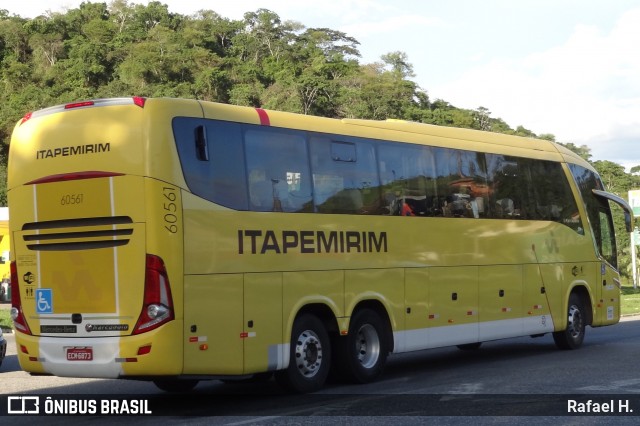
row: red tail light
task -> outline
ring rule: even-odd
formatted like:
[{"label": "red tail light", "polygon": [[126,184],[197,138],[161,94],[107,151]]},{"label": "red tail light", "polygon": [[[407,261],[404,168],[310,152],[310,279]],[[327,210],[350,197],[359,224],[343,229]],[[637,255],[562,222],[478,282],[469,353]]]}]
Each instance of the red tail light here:
[{"label": "red tail light", "polygon": [[133,97],[133,103],[139,107],[144,108],[146,100],[146,98],[142,97]]},{"label": "red tail light", "polygon": [[70,109],[83,107],[92,106],[96,104],[92,101],[82,101],[84,102],[79,102],[67,104],[64,105],[64,109]]},{"label": "red tail light", "polygon": [[11,284],[11,295],[12,305],[11,314],[16,330],[26,334],[32,334],[28,325],[26,319],[22,310],[18,276],[16,262],[14,261],[10,263]]},{"label": "red tail light", "polygon": [[160,257],[148,254],[146,258],[146,270],[144,296],[143,306],[137,322],[132,334],[140,334],[157,328],[175,318],[170,285],[166,269],[164,263]]},{"label": "red tail light", "polygon": [[29,120],[32,116],[33,112],[30,112],[26,114],[25,115],[22,119],[20,124],[22,124]]}]

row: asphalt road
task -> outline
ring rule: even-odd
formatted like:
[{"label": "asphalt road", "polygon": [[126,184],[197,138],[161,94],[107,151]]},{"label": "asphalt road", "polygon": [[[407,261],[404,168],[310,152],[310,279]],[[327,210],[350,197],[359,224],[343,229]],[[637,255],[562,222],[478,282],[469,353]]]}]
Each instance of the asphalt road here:
[{"label": "asphalt road", "polygon": [[[92,424],[109,424],[135,420],[136,424],[154,424],[160,419],[170,420],[171,424],[333,424],[369,425],[374,424],[533,424],[639,424],[640,417],[640,370],[635,368],[640,350],[640,318],[627,318],[615,326],[588,330],[583,347],[575,351],[563,351],[556,349],[551,336],[511,339],[486,343],[478,351],[461,351],[453,347],[391,356],[382,380],[366,385],[352,385],[334,381],[314,395],[287,395],[274,382],[226,384],[218,381],[201,382],[189,396],[165,394],[146,382],[116,380],[61,378],[48,376],[32,376],[20,370],[15,354],[15,341],[13,334],[5,334],[9,343],[8,354],[0,370],[0,397],[33,394],[56,399],[68,394],[79,399],[96,399],[98,404],[105,399],[145,400],[154,414],[132,417],[91,416]],[[82,418],[11,416],[12,424],[69,424]],[[615,417],[592,412],[598,404],[598,410],[614,411]],[[592,410],[586,413],[567,413],[572,403],[575,410]]]}]

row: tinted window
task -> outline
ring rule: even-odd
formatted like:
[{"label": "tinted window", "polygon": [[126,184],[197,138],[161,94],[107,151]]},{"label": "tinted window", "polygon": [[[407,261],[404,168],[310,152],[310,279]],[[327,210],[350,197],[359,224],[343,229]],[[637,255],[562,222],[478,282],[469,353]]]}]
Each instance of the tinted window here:
[{"label": "tinted window", "polygon": [[366,141],[356,141],[332,140],[328,138],[312,136],[310,141],[311,166],[313,175],[314,197],[316,211],[323,213],[365,214],[380,214],[380,192],[374,145]]},{"label": "tinted window", "polygon": [[415,146],[403,144],[383,144],[378,147],[379,167],[384,208],[384,214],[411,216],[438,216],[443,214],[437,199],[435,172],[435,160],[431,149],[427,147]]},{"label": "tinted window", "polygon": [[595,196],[592,191],[593,189],[604,190],[604,186],[596,173],[583,167],[575,165],[569,165],[570,169],[580,192],[585,209],[586,209],[590,227],[600,254],[613,266],[617,266],[615,235],[613,229],[613,223],[610,208],[608,202]]},{"label": "tinted window", "polygon": [[312,212],[311,177],[309,172],[306,142],[303,134],[265,128],[250,128],[244,133],[245,141],[248,187],[249,191],[250,209],[256,211],[307,212]]},{"label": "tinted window", "polygon": [[200,119],[178,117],[173,120],[173,130],[184,176],[189,188],[194,194],[223,206],[238,210],[247,210],[248,206],[244,164],[244,158],[240,126],[236,124]]},{"label": "tinted window", "polygon": [[[582,224],[571,188],[560,163],[468,151],[318,134],[261,126],[180,117],[173,120],[174,134],[184,175],[190,190],[197,195],[223,206],[238,210],[359,214],[541,220],[556,221],[582,233]],[[609,214],[608,205],[590,194],[592,188],[603,188],[599,178],[593,173],[577,166],[570,166],[582,194],[601,252],[611,253],[604,242],[612,233],[604,229],[601,213]]]},{"label": "tinted window", "polygon": [[560,163],[546,161],[524,160],[520,164],[525,164],[529,167],[531,184],[535,198],[535,215],[534,219],[543,220],[550,220],[565,224],[580,233],[584,233],[576,203],[568,181]]},{"label": "tinted window", "polygon": [[492,154],[487,154],[486,159],[488,171],[489,200],[487,208],[489,211],[489,216],[493,218],[525,219],[533,217],[531,201],[533,197],[529,174],[526,165],[523,167],[521,159],[514,157]]},{"label": "tinted window", "polygon": [[[601,205],[601,201],[592,193],[592,189],[604,190],[602,183],[597,175],[591,171],[583,167],[572,164],[569,166],[580,193],[585,207],[590,224],[597,229],[599,221],[599,212]],[[595,232],[597,233],[599,239],[599,232]]]},{"label": "tinted window", "polygon": [[441,148],[435,148],[437,179],[437,188],[444,216],[449,217],[486,217],[488,209],[487,201],[488,191],[485,160],[483,153]]}]

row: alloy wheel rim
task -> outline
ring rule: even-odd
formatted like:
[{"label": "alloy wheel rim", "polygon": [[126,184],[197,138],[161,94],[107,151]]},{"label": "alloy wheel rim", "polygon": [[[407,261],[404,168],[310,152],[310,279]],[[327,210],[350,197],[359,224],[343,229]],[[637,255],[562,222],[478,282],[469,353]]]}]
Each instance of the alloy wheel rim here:
[{"label": "alloy wheel rim", "polygon": [[295,362],[298,370],[305,378],[312,378],[317,374],[322,364],[323,351],[321,342],[317,334],[311,330],[304,330],[299,336],[296,342],[294,355],[295,357]]}]

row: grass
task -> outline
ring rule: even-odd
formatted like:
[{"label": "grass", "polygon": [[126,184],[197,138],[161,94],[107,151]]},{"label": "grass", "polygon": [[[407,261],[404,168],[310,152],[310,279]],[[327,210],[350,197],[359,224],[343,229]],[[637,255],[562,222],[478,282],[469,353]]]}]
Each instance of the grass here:
[{"label": "grass", "polygon": [[640,288],[634,289],[633,286],[622,286],[621,297],[621,315],[627,315],[640,314]]},{"label": "grass", "polygon": [[[622,286],[621,309],[621,315],[629,315],[640,314],[640,288],[634,289],[633,286]],[[8,329],[12,328],[12,321],[10,317],[10,309],[0,309],[0,326],[4,329]]]},{"label": "grass", "polygon": [[0,311],[0,327],[4,329],[11,329],[13,324],[10,315],[10,310],[3,307]]}]

